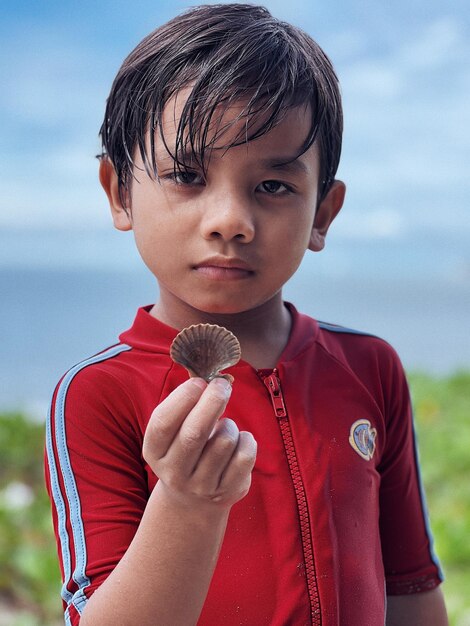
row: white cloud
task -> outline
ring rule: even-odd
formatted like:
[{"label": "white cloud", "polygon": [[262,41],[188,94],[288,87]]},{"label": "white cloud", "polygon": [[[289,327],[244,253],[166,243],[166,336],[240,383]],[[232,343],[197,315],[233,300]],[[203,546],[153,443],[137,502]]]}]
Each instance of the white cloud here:
[{"label": "white cloud", "polygon": [[362,100],[366,97],[368,102],[378,100],[388,100],[396,98],[402,93],[404,84],[404,76],[394,65],[379,59],[374,59],[366,58],[356,62],[351,66],[346,68],[342,82],[343,91],[349,100],[353,100],[357,99]]},{"label": "white cloud", "polygon": [[78,178],[73,174],[69,176],[56,175],[43,179],[35,174],[31,174],[23,179],[18,178],[6,180],[0,180],[0,193],[2,208],[0,212],[0,228],[5,229],[12,228],[16,229],[45,228],[90,228],[94,230],[109,227],[110,217],[104,194],[96,181],[96,173],[90,171],[90,175]]},{"label": "white cloud", "polygon": [[[469,47],[464,25],[455,17],[445,15],[427,22],[425,16],[419,27],[408,25],[381,47],[377,47],[377,38],[367,34],[371,24],[365,23],[355,30],[350,24],[332,26],[329,31],[319,22],[315,27],[328,42],[327,51],[341,59],[338,69],[345,101],[345,141],[340,176],[345,178],[349,188],[346,207],[334,228],[340,238],[399,241],[410,233],[425,233],[442,230],[469,235],[470,179],[468,175],[470,128],[467,104],[470,100],[470,72],[465,62]],[[115,51],[100,56],[97,47],[60,33],[56,24],[20,30],[19,25],[2,43],[7,52],[0,59],[3,89],[0,93],[0,111],[7,122],[5,132],[8,150],[0,155],[0,165],[3,175],[0,185],[0,227],[5,228],[33,228],[106,230],[111,227],[107,203],[97,181],[97,164],[93,157],[99,149],[97,137],[106,95],[119,61],[114,58]],[[310,23],[314,11],[302,0],[287,5],[279,0],[272,0],[266,5],[275,15],[298,23],[302,19]]]},{"label": "white cloud", "polygon": [[345,63],[355,58],[367,55],[368,42],[363,32],[357,29],[349,28],[344,28],[340,30],[336,29],[329,33],[323,46],[326,51],[334,52],[335,62],[337,63],[341,62]]},{"label": "white cloud", "polygon": [[0,93],[0,105],[4,113],[11,115],[15,123],[34,124],[57,127],[64,123],[69,124],[89,119],[91,111],[102,105],[105,93],[101,74],[106,62],[86,47],[70,40],[55,27],[22,23],[11,28],[6,39],[2,40],[3,53],[0,59],[0,71],[2,78],[2,89]]},{"label": "white cloud", "polygon": [[437,19],[425,25],[422,31],[416,37],[406,41],[397,51],[396,60],[410,71],[419,71],[444,68],[452,63],[461,63],[469,49],[468,40],[464,32],[463,24],[454,16],[448,15]]},{"label": "white cloud", "polygon": [[[470,46],[464,36],[463,26],[453,17],[444,17],[429,22],[413,32],[408,31],[405,38],[378,56],[355,59],[341,68],[345,106],[345,142],[340,174],[349,184],[349,201],[355,214],[363,218],[371,207],[386,204],[403,217],[409,232],[444,231],[470,235],[470,179],[467,172],[470,159],[470,128],[468,106],[470,99],[470,72],[463,60],[469,56]],[[394,237],[402,232],[389,224]],[[380,228],[369,230],[380,236]]]},{"label": "white cloud", "polygon": [[342,239],[371,239],[394,240],[402,237],[405,233],[405,221],[402,215],[397,211],[388,207],[379,207],[373,210],[363,211],[359,214],[355,212],[344,211],[335,223],[333,233]]},{"label": "white cloud", "polygon": [[0,93],[0,112],[5,122],[4,140],[0,155],[0,167],[2,174],[0,181],[0,227],[5,228],[52,228],[86,226],[103,227],[109,223],[108,213],[102,210],[106,205],[97,180],[97,163],[94,157],[99,150],[98,132],[104,107],[106,90],[113,78],[105,76],[105,66],[95,51],[70,40],[55,27],[16,24],[2,43],[7,51],[0,58],[2,89]]}]

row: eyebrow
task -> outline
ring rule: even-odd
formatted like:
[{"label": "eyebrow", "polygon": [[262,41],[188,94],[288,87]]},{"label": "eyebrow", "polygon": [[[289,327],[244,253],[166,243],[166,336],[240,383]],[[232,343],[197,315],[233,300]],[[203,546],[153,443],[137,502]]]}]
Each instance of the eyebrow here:
[{"label": "eyebrow", "polygon": [[299,160],[300,155],[297,154],[293,156],[278,157],[267,159],[262,160],[261,164],[267,168],[285,171],[286,172],[293,172],[308,173],[307,165],[303,161]]},{"label": "eyebrow", "polygon": [[[267,169],[273,169],[288,173],[297,173],[308,174],[309,172],[307,165],[299,159],[301,155],[297,154],[287,156],[289,155],[262,159],[259,164]],[[174,162],[171,156],[166,152],[163,154],[156,153],[157,159],[160,163]],[[181,160],[190,164],[194,158],[194,154],[190,151],[183,151],[180,155]]]},{"label": "eyebrow", "polygon": [[[167,164],[171,163],[175,163],[174,157],[166,151],[162,151],[156,150],[155,155],[157,163]],[[183,151],[179,153],[178,158],[180,161],[190,163],[194,160],[194,153],[190,151]]]}]

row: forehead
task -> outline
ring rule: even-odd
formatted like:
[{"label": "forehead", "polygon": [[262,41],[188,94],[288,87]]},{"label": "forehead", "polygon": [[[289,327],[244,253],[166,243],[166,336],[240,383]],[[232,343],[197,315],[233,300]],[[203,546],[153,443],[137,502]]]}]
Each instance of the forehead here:
[{"label": "forehead", "polygon": [[[254,139],[249,139],[261,129],[272,113],[267,106],[264,110],[259,107],[253,112],[249,112],[249,99],[242,99],[226,105],[220,105],[201,121],[197,114],[193,120],[188,112],[188,100],[191,96],[191,87],[186,87],[173,96],[165,105],[158,129],[155,134],[155,150],[157,159],[169,158],[181,160],[181,156],[204,157],[203,152],[226,151],[235,147],[254,147],[262,144],[263,149],[285,154],[291,160],[299,156],[311,130],[312,122],[312,112],[309,104],[291,107],[275,126]],[[317,153],[316,144],[308,152]]]}]

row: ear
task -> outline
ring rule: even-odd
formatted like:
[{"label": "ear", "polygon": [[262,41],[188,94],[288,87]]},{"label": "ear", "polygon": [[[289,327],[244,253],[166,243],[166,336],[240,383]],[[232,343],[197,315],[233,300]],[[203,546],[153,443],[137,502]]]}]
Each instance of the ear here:
[{"label": "ear", "polygon": [[99,180],[108,198],[114,225],[116,229],[123,231],[127,231],[132,229],[132,225],[130,209],[123,206],[119,194],[118,177],[111,161],[107,157],[100,158],[99,175]]},{"label": "ear", "polygon": [[313,251],[319,251],[324,248],[326,235],[331,224],[339,212],[343,204],[345,196],[346,188],[345,184],[339,180],[335,180],[328,192],[317,208],[311,233],[308,248]]}]

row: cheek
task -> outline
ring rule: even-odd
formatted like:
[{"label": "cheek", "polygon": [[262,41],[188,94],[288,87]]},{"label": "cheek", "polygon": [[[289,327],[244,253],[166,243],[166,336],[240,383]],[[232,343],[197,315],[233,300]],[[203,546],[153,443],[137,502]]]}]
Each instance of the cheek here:
[{"label": "cheek", "polygon": [[297,258],[299,263],[308,247],[313,221],[313,216],[308,215],[304,212],[299,211],[289,219],[284,221],[283,227],[280,231],[277,238],[277,254],[281,257],[290,258],[294,263]]},{"label": "cheek", "polygon": [[140,221],[134,222],[133,229],[136,246],[141,257],[148,267],[152,268],[163,261],[168,257],[170,245],[169,242],[173,238],[171,232],[167,237],[163,237],[161,233],[166,231],[164,226],[156,227],[152,220],[151,223],[139,220]]}]

